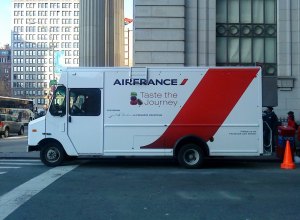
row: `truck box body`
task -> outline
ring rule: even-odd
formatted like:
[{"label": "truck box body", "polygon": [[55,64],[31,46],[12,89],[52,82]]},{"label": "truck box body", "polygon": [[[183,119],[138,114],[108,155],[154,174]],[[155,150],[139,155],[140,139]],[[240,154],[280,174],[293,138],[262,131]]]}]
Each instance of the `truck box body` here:
[{"label": "truck box body", "polygon": [[[35,120],[29,124],[29,135],[28,144],[30,150],[34,146],[40,146],[48,140],[58,141],[67,154],[75,156],[86,155],[113,156],[173,156],[177,149],[184,140],[196,138],[204,142],[206,156],[255,156],[263,154],[262,121],[261,69],[256,67],[242,68],[227,67],[221,68],[212,67],[198,68],[137,68],[69,68],[64,71],[59,82],[59,87],[66,87],[64,114],[56,115],[51,113],[51,106],[45,117]],[[80,99],[87,99],[91,100],[93,96],[98,96],[97,100],[93,100],[94,106],[98,108],[95,113],[87,114],[72,113],[72,105]],[[85,93],[85,97],[80,97],[73,94]]]}]

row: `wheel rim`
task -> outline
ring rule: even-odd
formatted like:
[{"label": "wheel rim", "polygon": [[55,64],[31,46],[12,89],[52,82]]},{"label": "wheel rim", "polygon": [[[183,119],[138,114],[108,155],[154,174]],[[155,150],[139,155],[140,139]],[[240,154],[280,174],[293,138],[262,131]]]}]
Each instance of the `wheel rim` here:
[{"label": "wheel rim", "polygon": [[9,132],[6,128],[4,136],[7,137],[8,137],[9,133]]},{"label": "wheel rim", "polygon": [[184,153],[183,158],[185,163],[191,166],[197,164],[200,159],[200,156],[198,151],[194,149],[190,149],[188,150]]},{"label": "wheel rim", "polygon": [[60,153],[58,149],[54,147],[50,147],[48,151],[46,153],[46,160],[51,163],[54,163],[58,161],[60,157]]}]

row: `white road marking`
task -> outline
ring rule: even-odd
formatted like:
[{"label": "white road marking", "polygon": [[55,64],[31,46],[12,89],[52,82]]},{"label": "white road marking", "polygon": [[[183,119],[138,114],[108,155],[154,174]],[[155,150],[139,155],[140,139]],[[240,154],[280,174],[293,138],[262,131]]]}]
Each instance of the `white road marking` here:
[{"label": "white road marking", "polygon": [[10,162],[14,161],[19,162],[41,162],[41,160],[37,159],[0,159],[0,162]]},{"label": "white road marking", "polygon": [[[42,164],[41,161],[36,159],[35,160],[31,159],[32,160],[18,159],[0,159],[0,170],[7,169],[17,169],[22,168],[19,166],[43,166],[43,162]],[[8,172],[0,172],[0,174],[4,174]]]},{"label": "white road marking", "polygon": [[[27,163],[13,162],[0,162],[0,165],[33,165],[33,166],[38,165],[44,165],[41,163],[37,164],[39,163]],[[1,166],[0,167],[1,169]]]},{"label": "white road marking", "polygon": [[218,192],[224,197],[227,199],[232,200],[242,200],[242,198],[235,195],[229,192],[223,191]]},{"label": "white road marking", "polygon": [[4,219],[19,207],[22,205],[35,195],[55,181],[67,173],[79,166],[80,165],[73,165],[69,166],[62,166],[53,168],[30,180],[19,186],[7,193],[0,197],[0,219]]},{"label": "white road marking", "polygon": [[5,138],[6,139],[24,139],[29,137],[27,136],[12,136]]}]

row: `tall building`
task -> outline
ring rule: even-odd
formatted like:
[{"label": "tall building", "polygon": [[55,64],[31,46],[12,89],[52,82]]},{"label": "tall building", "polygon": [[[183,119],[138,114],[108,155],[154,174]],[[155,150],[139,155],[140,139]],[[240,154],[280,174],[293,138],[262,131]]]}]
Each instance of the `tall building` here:
[{"label": "tall building", "polygon": [[11,50],[9,46],[10,45],[6,45],[2,48],[0,48],[0,96],[11,96]]},{"label": "tall building", "polygon": [[63,64],[66,66],[79,66],[79,0],[13,0],[13,11],[12,22],[13,26],[12,37],[12,84],[13,96],[33,99],[37,108],[47,108],[49,101],[49,97],[51,90],[50,82],[54,83],[59,76],[60,69],[58,67]]},{"label": "tall building", "polygon": [[286,117],[286,113],[290,110],[294,110],[296,119],[300,120],[300,19],[300,0],[209,0],[191,0],[187,1],[181,0],[170,1],[166,0],[157,1],[135,0],[134,5],[134,49],[133,54],[134,64],[140,66],[251,66],[258,65],[262,67],[264,79],[273,83],[270,87],[264,86],[264,94],[276,97],[275,105],[277,105],[277,97],[274,93],[278,94],[278,105],[275,109],[279,116]]},{"label": "tall building", "polygon": [[97,67],[106,66],[124,66],[124,21],[123,23],[124,15],[124,4],[123,0],[80,0],[80,41],[79,46],[80,56],[79,58],[80,66],[84,67],[99,66]]},{"label": "tall building", "polygon": [[127,66],[132,66],[132,60],[133,42],[133,30],[129,28],[125,27],[124,36],[124,65]]}]

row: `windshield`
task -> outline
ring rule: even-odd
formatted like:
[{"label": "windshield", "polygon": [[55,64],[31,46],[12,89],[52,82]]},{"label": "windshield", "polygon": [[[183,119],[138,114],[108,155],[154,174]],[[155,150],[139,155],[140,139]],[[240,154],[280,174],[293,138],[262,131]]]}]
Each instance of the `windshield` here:
[{"label": "windshield", "polygon": [[54,93],[53,98],[49,111],[53,116],[64,116],[66,113],[66,90],[65,86],[58,86]]}]

